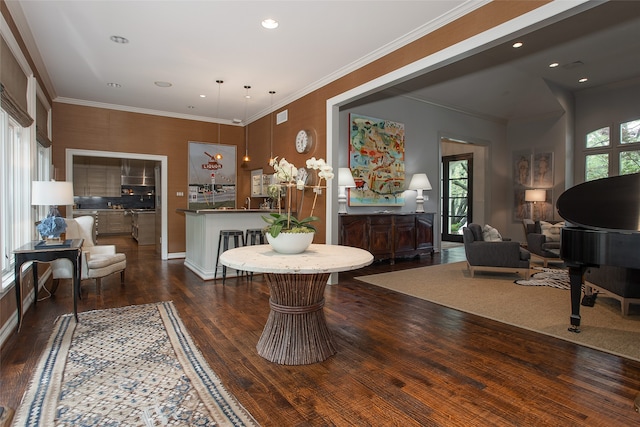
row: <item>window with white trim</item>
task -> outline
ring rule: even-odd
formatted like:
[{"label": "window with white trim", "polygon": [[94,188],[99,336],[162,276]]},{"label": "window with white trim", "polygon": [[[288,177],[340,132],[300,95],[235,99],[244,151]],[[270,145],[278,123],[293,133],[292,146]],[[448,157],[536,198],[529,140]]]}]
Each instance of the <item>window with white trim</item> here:
[{"label": "window with white trim", "polygon": [[615,134],[611,136],[611,127],[605,127],[595,130],[587,134],[585,139],[584,160],[585,171],[584,180],[588,181],[613,176],[629,174],[640,172],[640,119],[634,119],[620,124],[615,130]]},{"label": "window with white trim", "polygon": [[2,169],[0,176],[1,203],[0,210],[0,255],[2,259],[2,289],[6,288],[14,282],[14,258],[13,251],[30,240],[33,226],[29,201],[31,178],[31,155],[30,142],[28,136],[29,132],[25,130],[5,112],[0,109],[0,138],[2,147],[0,151],[0,162]]}]

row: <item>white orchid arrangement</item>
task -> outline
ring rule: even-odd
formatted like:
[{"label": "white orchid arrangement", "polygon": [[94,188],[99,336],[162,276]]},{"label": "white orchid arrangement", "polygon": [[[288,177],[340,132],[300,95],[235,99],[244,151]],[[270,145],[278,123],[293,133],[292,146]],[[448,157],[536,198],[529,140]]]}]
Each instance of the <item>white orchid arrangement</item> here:
[{"label": "white orchid arrangement", "polygon": [[[292,192],[294,188],[303,192],[308,187],[306,184],[306,176],[299,176],[299,169],[293,164],[283,158],[278,161],[277,157],[270,161],[270,165],[274,168],[274,178],[277,183],[272,186],[278,186],[277,193],[275,189],[271,190],[276,194],[280,192],[280,188],[284,188],[286,193],[287,201],[287,210],[286,214],[282,214],[280,210],[280,204],[278,205],[279,213],[271,213],[269,217],[262,217],[269,224],[264,230],[275,237],[282,231],[297,233],[316,231],[315,227],[310,223],[319,219],[319,217],[313,215],[318,195],[321,193],[322,181],[327,181],[334,177],[333,168],[322,159],[311,158],[306,161],[306,168],[315,171],[317,177],[315,185],[311,186],[315,194],[311,209],[310,216],[303,219],[298,219],[292,215]],[[302,203],[299,210],[302,211]]]}]

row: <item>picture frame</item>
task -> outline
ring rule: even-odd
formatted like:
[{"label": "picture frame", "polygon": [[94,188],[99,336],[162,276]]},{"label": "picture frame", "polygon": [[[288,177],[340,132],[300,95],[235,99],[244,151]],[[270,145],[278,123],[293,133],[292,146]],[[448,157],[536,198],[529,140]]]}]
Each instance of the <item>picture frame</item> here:
[{"label": "picture frame", "polygon": [[349,165],[357,187],[349,189],[348,202],[350,206],[404,206],[405,176],[405,165],[404,161],[405,145],[405,131],[403,123],[369,117],[357,114],[350,114],[349,154]]},{"label": "picture frame", "polygon": [[236,169],[237,161],[237,147],[233,145],[218,144],[203,142],[189,141],[188,166],[188,209],[192,210],[207,209],[236,208],[237,173]]}]

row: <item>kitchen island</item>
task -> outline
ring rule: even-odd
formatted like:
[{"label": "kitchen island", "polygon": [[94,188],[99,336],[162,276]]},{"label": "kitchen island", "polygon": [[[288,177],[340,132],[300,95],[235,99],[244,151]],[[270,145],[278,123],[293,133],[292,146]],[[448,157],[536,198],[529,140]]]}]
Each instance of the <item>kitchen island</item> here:
[{"label": "kitchen island", "polygon": [[[215,271],[218,250],[218,243],[220,231],[229,229],[240,230],[244,233],[251,228],[263,228],[267,225],[262,217],[278,210],[250,209],[203,209],[199,210],[177,209],[177,212],[185,213],[186,221],[186,249],[185,266],[204,280],[211,280],[215,277],[222,278],[222,265],[217,266],[219,270],[216,276]],[[237,271],[229,268],[226,277],[237,276]]]}]

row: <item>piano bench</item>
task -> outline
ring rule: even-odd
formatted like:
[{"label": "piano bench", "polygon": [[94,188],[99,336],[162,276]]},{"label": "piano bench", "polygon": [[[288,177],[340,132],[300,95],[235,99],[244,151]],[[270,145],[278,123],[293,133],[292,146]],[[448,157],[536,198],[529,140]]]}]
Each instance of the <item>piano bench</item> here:
[{"label": "piano bench", "polygon": [[598,268],[589,268],[585,273],[584,279],[585,289],[585,295],[592,295],[595,291],[620,301],[622,315],[627,316],[629,312],[629,308],[630,304],[640,304],[640,269],[625,268],[606,265],[603,265]]}]

